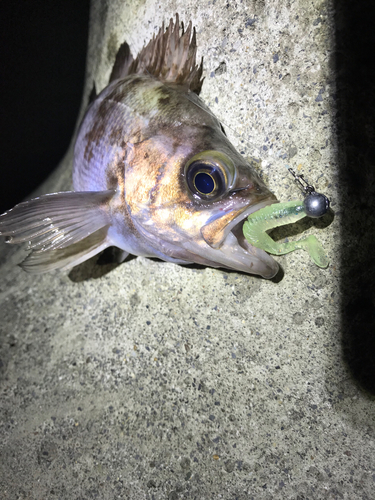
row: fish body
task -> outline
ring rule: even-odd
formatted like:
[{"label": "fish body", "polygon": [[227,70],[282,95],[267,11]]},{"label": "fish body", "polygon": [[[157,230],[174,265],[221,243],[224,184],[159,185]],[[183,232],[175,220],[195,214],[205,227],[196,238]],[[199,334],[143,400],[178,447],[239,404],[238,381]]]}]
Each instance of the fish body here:
[{"label": "fish body", "polygon": [[165,32],[163,27],[134,60],[126,43],[120,48],[109,84],[91,103],[79,128],[74,151],[73,178],[73,192],[52,194],[20,204],[0,217],[0,233],[6,235],[11,243],[28,242],[33,251],[22,265],[28,272],[43,272],[51,269],[72,267],[109,246],[116,246],[128,254],[157,258],[176,263],[197,263],[214,267],[223,267],[258,274],[270,279],[278,272],[278,265],[267,253],[250,245],[242,235],[242,224],[249,214],[277,201],[245,159],[238,153],[228,139],[221,124],[198,96],[202,83],[202,67],[195,64],[196,43],[194,30],[191,38],[191,24],[180,37],[178,15],[175,25],[172,20]]}]

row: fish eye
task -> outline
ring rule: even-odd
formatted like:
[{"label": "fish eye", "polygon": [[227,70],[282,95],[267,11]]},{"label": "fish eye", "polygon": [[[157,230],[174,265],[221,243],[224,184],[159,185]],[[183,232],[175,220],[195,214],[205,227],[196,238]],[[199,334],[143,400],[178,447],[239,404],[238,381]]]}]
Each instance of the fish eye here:
[{"label": "fish eye", "polygon": [[185,176],[188,187],[191,192],[196,198],[200,198],[204,200],[213,200],[222,196],[231,184],[234,177],[234,166],[230,159],[223,153],[215,151],[205,151],[194,156],[185,166]]},{"label": "fish eye", "polygon": [[187,183],[192,193],[203,199],[212,199],[222,194],[225,188],[225,181],[221,172],[217,165],[211,164],[207,162],[203,162],[198,160],[190,164],[187,170]]}]

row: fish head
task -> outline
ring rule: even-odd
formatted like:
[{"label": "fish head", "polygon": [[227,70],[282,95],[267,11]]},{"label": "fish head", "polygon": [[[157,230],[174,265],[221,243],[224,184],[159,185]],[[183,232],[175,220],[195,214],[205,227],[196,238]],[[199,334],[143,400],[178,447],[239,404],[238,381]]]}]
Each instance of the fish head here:
[{"label": "fish head", "polygon": [[173,131],[155,135],[132,146],[132,154],[126,166],[125,191],[127,210],[137,231],[167,260],[197,263],[214,267],[222,267],[260,275],[270,279],[278,272],[278,263],[263,250],[254,247],[245,240],[242,230],[243,223],[250,214],[270,204],[277,203],[277,199],[267,188],[249,163],[239,154],[220,130],[195,127],[182,127],[176,126]]}]

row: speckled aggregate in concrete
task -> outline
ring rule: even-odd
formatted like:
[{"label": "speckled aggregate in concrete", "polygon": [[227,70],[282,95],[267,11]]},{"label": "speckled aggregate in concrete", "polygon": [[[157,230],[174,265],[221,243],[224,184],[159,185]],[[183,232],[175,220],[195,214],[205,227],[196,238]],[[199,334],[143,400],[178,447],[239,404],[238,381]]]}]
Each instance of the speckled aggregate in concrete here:
[{"label": "speckled aggregate in concrete", "polygon": [[[199,499],[374,498],[375,484],[374,398],[359,390],[343,362],[340,329],[339,257],[339,217],[298,227],[320,237],[332,261],[327,271],[316,268],[302,251],[279,258],[285,274],[280,281],[267,281],[243,274],[207,268],[178,266],[144,258],[133,258],[119,266],[89,262],[69,272],[30,277],[16,266],[26,251],[2,246],[0,291],[1,343],[0,497],[8,499]],[[336,138],[334,133],[333,14],[331,1],[252,1],[246,2],[165,0],[161,9],[155,1],[93,1],[90,40],[85,102],[95,80],[97,90],[105,87],[118,45],[126,38],[135,54],[165,20],[178,11],[185,22],[191,18],[197,28],[199,56],[204,55],[206,78],[201,96],[223,121],[234,143],[244,154],[260,158],[259,168],[272,191],[283,201],[300,196],[283,164],[287,162],[304,172],[309,180],[332,199],[335,211],[340,213]],[[63,163],[41,189],[42,193],[70,188],[71,151]]]}]

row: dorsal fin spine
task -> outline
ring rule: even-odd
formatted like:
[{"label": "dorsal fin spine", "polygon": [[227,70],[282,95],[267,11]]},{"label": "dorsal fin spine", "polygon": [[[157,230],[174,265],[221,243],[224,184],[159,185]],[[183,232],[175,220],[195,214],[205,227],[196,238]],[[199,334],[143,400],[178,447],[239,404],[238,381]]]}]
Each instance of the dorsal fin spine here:
[{"label": "dorsal fin spine", "polygon": [[179,17],[176,13],[176,22],[171,18],[166,30],[164,27],[164,21],[157,35],[154,34],[149,43],[143,47],[136,58],[133,61],[129,50],[124,52],[124,45],[120,48],[124,53],[124,59],[122,63],[120,53],[116,58],[115,65],[111,75],[111,80],[118,78],[123,78],[132,74],[149,74],[165,83],[173,83],[178,84],[185,88],[199,94],[203,81],[202,77],[203,66],[202,61],[199,67],[196,63],[196,54],[197,50],[196,39],[196,32],[190,21],[185,32],[183,24],[182,25],[182,33],[180,36]]}]

